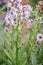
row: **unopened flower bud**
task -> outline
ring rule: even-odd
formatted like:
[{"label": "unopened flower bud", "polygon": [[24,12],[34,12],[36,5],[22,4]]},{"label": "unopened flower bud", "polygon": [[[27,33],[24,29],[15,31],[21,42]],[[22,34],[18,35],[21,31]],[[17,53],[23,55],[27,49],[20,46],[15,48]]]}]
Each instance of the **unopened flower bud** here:
[{"label": "unopened flower bud", "polygon": [[5,27],[4,30],[6,32],[8,32],[8,27]]}]

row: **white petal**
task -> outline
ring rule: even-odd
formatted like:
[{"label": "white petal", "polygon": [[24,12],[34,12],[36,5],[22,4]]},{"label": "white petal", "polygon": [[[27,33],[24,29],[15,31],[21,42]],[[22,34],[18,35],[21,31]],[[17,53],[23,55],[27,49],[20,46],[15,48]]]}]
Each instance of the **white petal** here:
[{"label": "white petal", "polygon": [[[37,41],[42,41],[43,39],[43,34],[39,33],[37,36]],[[42,38],[40,38],[41,35]]]},{"label": "white petal", "polygon": [[12,3],[14,0],[11,0]]},{"label": "white petal", "polygon": [[12,3],[8,3],[7,6],[10,7],[12,6]]},{"label": "white petal", "polygon": [[16,0],[20,3],[22,0]]}]

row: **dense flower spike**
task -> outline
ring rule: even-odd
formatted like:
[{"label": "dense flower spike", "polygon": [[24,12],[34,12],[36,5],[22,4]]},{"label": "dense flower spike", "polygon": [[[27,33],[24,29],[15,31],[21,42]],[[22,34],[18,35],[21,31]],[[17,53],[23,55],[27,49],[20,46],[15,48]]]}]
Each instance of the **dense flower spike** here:
[{"label": "dense flower spike", "polygon": [[14,0],[16,1],[11,0],[10,3],[9,1],[7,5],[10,9],[10,11],[8,10],[5,20],[7,23],[11,23],[11,24],[15,25],[15,23],[17,23],[18,16],[20,13],[20,20],[26,19],[27,21],[29,18],[30,14],[32,10],[31,6],[27,4],[28,5],[23,5],[21,4],[21,0]]}]

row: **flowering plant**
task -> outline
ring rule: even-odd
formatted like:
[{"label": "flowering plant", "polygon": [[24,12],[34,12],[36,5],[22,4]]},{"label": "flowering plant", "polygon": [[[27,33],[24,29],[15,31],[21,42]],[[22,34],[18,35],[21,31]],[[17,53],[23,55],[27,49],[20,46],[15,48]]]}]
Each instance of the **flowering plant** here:
[{"label": "flowering plant", "polygon": [[[12,1],[8,2],[7,7],[8,5],[8,9],[7,14],[5,18],[4,35],[3,33],[4,36],[2,44],[2,46],[0,46],[0,64],[3,65],[27,65],[25,64],[30,65],[43,65],[43,21],[42,23],[43,19],[43,16],[40,14],[38,6],[34,11],[33,8],[29,5],[23,5],[21,4],[21,0],[19,1],[20,0],[15,1],[11,0]],[[9,9],[10,7],[10,11]]]}]

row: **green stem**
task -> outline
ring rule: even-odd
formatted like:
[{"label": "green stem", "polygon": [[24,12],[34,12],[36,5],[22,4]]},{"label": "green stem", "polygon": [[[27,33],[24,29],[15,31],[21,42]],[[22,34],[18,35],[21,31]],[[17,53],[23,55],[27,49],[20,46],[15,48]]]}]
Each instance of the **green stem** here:
[{"label": "green stem", "polygon": [[17,36],[16,47],[16,65],[18,65],[18,34]]},{"label": "green stem", "polygon": [[16,65],[18,65],[18,24],[17,26],[17,33],[16,44]]},{"label": "green stem", "polygon": [[31,46],[29,41],[31,41],[29,39],[31,38],[28,38],[27,43],[26,49],[27,59],[27,63],[25,64],[30,65],[31,61],[30,62],[31,55],[30,57],[31,53],[30,48]]},{"label": "green stem", "polygon": [[16,44],[16,65],[18,65],[18,41],[19,35],[18,31],[19,23],[19,19],[18,19],[16,31],[17,33]]},{"label": "green stem", "polygon": [[27,52],[26,50],[27,56],[27,65],[29,65],[30,61],[30,54],[28,46],[27,48]]}]

